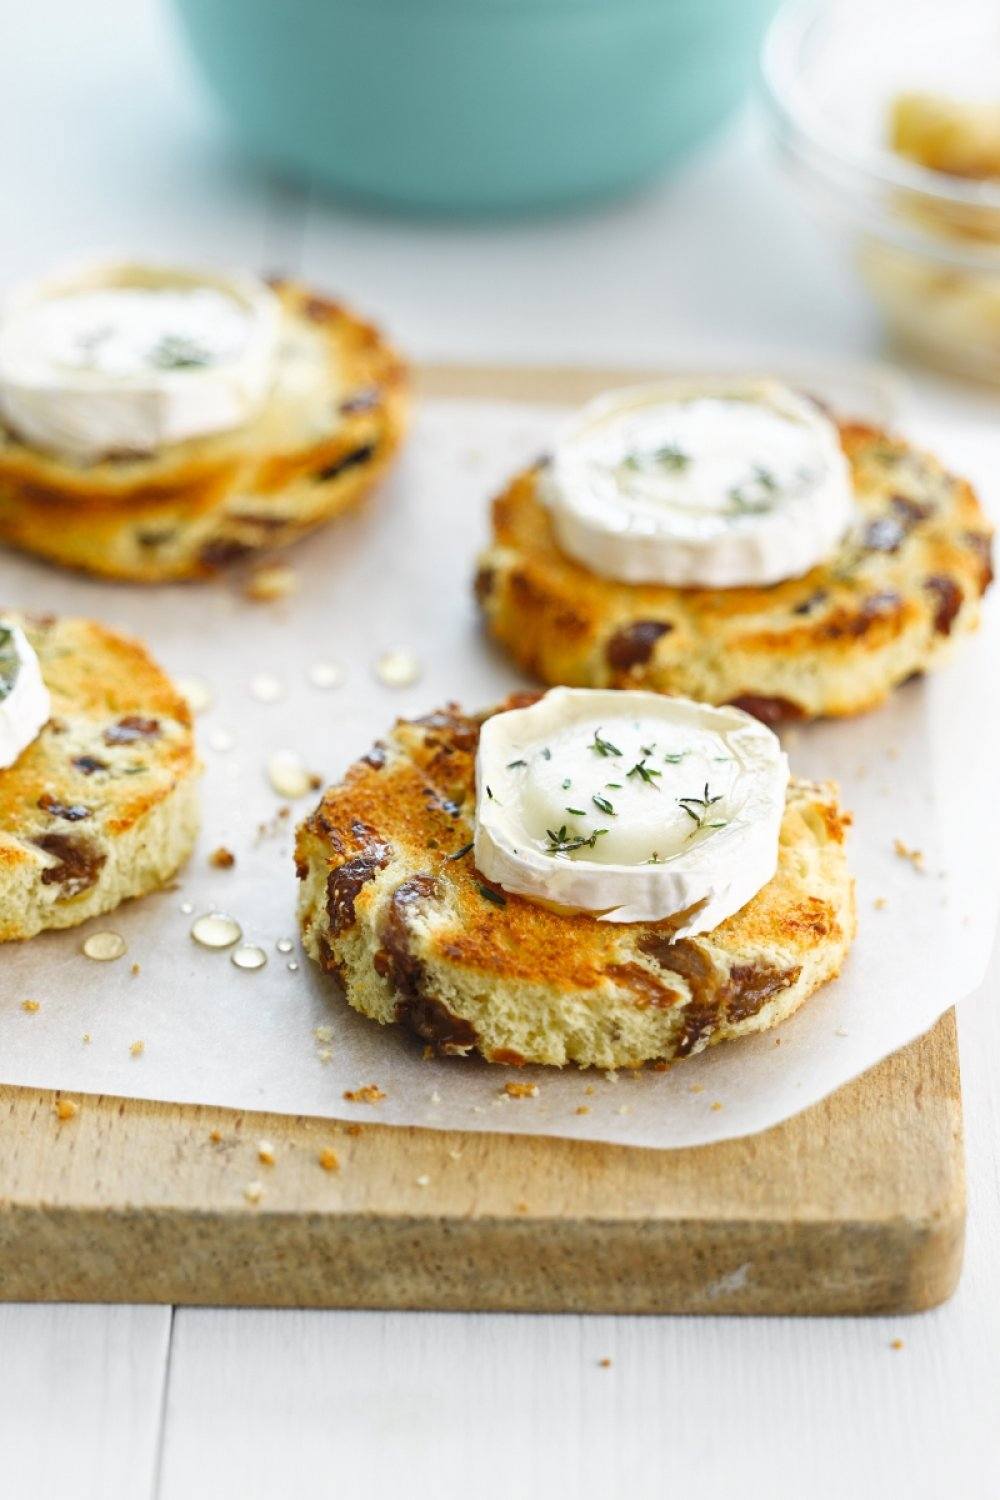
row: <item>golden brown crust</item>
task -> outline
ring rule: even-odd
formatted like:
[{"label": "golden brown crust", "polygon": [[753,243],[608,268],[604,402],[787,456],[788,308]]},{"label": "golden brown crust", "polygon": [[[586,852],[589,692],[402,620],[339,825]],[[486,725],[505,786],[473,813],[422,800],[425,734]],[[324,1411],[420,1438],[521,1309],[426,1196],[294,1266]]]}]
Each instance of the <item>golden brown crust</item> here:
[{"label": "golden brown crust", "polygon": [[0,770],[0,941],[30,936],[44,928],[70,926],[162,884],[189,854],[198,824],[195,792],[197,767],[189,706],[140,644],[88,620],[4,614],[22,624],[36,652],[53,703],[50,721],[12,767]]},{"label": "golden brown crust", "polygon": [[[471,852],[475,756],[481,721],[451,706],[422,720],[399,722],[386,741],[352,768],[299,829],[296,852],[302,929],[307,950],[322,967],[342,978],[350,1004],[379,1022],[401,1022],[444,1053],[478,1051],[490,1061],[622,1066],[685,1056],[715,1042],[776,1024],[838,971],[854,932],[853,889],[842,848],[847,823],[832,786],[797,782],[789,789],[777,875],[745,908],[705,936],[672,942],[672,922],[620,925],[557,912],[497,889],[476,872]],[[523,704],[531,695],[517,695],[500,709]]]},{"label": "golden brown crust", "polygon": [[979,599],[991,580],[991,529],[969,484],[946,473],[936,460],[875,428],[845,423],[840,436],[852,469],[861,522],[834,557],[805,576],[766,588],[686,589],[625,584],[597,576],[559,550],[546,508],[538,495],[538,469],[522,472],[493,504],[493,542],[481,557],[475,589],[489,629],[525,670],[548,684],[650,688],[715,703],[735,702],[769,721],[856,713],[884,701],[893,687],[940,660],[956,639],[978,622]]},{"label": "golden brown crust", "polygon": [[235,431],[179,443],[151,456],[123,454],[95,464],[79,465],[41,453],[18,441],[13,433],[0,434],[0,541],[62,564],[108,576],[146,582],[206,577],[232,562],[292,541],[359,500],[387,468],[404,434],[408,403],[406,367],[374,327],[347,309],[291,283],[274,283],[284,314],[278,381],[267,406],[250,424]]}]

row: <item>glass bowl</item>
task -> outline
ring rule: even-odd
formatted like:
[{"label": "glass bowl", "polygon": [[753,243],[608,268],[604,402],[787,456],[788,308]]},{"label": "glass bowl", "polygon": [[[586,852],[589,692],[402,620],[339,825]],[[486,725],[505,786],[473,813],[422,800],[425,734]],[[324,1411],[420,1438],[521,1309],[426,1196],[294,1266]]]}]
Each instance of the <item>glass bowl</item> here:
[{"label": "glass bowl", "polygon": [[827,223],[845,235],[860,275],[897,339],[924,358],[962,373],[1000,382],[1000,179],[978,180],[929,169],[892,152],[888,143],[891,106],[900,93],[922,92],[970,103],[1000,100],[1000,6],[989,0],[798,0],[780,10],[766,37],[762,61],[765,90],[786,166]]}]

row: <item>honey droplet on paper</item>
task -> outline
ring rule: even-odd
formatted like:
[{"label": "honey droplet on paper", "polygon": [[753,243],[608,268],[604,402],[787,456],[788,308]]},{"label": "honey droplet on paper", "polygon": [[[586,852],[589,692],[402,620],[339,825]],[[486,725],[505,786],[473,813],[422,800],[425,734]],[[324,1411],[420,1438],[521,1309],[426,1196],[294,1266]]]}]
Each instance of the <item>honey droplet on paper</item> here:
[{"label": "honey droplet on paper", "polygon": [[193,940],[206,948],[215,949],[228,948],[242,939],[242,930],[238,922],[230,915],[216,911],[200,915],[191,926],[190,933]]},{"label": "honey droplet on paper", "polygon": [[375,663],[375,674],[382,683],[389,687],[406,687],[417,682],[421,674],[421,666],[416,657],[405,651],[395,650],[384,653]]},{"label": "honey droplet on paper", "polygon": [[237,968],[248,971],[259,970],[267,964],[267,954],[262,948],[256,945],[247,944],[236,948],[231,955],[231,961]]},{"label": "honey droplet on paper", "polygon": [[89,935],[82,943],[82,952],[90,959],[103,962],[116,960],[125,954],[127,946],[123,937],[118,933],[108,930],[102,930]]}]

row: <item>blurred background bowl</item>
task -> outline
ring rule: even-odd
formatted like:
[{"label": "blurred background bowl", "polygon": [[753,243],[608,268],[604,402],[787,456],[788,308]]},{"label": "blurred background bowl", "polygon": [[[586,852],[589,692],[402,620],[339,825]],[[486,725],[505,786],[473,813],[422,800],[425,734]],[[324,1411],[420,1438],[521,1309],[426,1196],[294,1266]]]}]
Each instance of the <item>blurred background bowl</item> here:
[{"label": "blurred background bowl", "polygon": [[173,0],[189,45],[202,73],[240,138],[256,155],[294,175],[342,192],[412,209],[469,213],[544,208],[619,191],[647,180],[705,136],[739,103],[752,76],[761,35],[775,0]]},{"label": "blurred background bowl", "polygon": [[994,0],[792,0],[772,22],[764,47],[762,73],[786,164],[805,195],[854,262],[897,342],[936,365],[1000,382],[1000,180],[977,180],[928,169],[889,149],[892,104],[900,94],[920,92],[968,103],[996,103],[1000,94],[1000,5]]}]

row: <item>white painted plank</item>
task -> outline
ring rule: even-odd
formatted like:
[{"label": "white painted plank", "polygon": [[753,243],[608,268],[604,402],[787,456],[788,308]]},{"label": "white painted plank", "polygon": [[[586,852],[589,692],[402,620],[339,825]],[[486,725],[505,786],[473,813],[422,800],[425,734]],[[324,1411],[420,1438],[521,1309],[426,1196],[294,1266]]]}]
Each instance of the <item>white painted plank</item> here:
[{"label": "white painted plank", "polygon": [[171,1373],[160,1499],[254,1500],[285,1494],[293,1473],[296,1500],[360,1493],[434,1500],[628,1496],[634,1500],[691,1492],[706,1500],[727,1500],[736,1492],[750,1500],[836,1500],[904,1494],[910,1499],[995,1500],[1000,1469],[982,1447],[991,1432],[1000,1391],[981,1360],[998,1327],[971,1329],[970,1305],[919,1320],[834,1323],[389,1314],[179,1312]]},{"label": "white painted plank", "polygon": [[65,1495],[77,1500],[153,1500],[171,1318],[170,1308],[0,1304],[0,1493],[12,1500],[48,1500]]},{"label": "white painted plank", "polygon": [[176,1314],[159,1500],[185,1500],[203,1492],[218,1500],[251,1500],[283,1494],[294,1465],[296,1500],[354,1493],[406,1494],[409,1500],[496,1500],[625,1495],[637,1500],[690,1491],[707,1500],[783,1500],[879,1500],[904,1493],[908,1500],[995,1500],[1000,1490],[1000,1304],[995,1271],[1000,1261],[1000,1091],[995,1063],[1000,1054],[1000,948],[983,990],[961,1012],[971,1208],[965,1272],[954,1300],[931,1313],[901,1320],[636,1319],[377,1313],[181,1310]]}]

